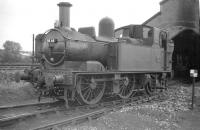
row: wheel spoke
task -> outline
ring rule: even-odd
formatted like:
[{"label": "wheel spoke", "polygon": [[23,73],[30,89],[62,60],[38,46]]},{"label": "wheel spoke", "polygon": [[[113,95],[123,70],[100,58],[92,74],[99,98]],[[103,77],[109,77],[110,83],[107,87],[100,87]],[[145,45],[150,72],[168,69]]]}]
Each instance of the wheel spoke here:
[{"label": "wheel spoke", "polygon": [[[94,92],[92,93],[97,94],[99,89],[99,88],[98,87],[92,91]],[[95,98],[95,95],[94,96]]]},{"label": "wheel spoke", "polygon": [[101,92],[101,88],[99,87],[97,87],[97,88],[93,90],[94,96],[95,97]]},{"label": "wheel spoke", "polygon": [[[90,90],[89,88],[87,91],[83,93],[83,97],[87,96]],[[86,97],[86,99],[87,99],[87,98]]]},{"label": "wheel spoke", "polygon": [[90,100],[88,100],[91,94],[91,90],[90,88],[87,94],[85,99],[89,101]]},{"label": "wheel spoke", "polygon": [[[95,77],[90,76],[90,77],[88,76],[86,77],[82,76],[85,78],[80,78],[82,79],[77,81],[80,83],[77,83],[77,89],[80,90],[78,94],[79,100],[83,103],[90,104],[94,104],[100,101],[100,100],[103,96],[105,89],[104,83],[103,82],[99,82],[95,81]],[[100,79],[99,76],[98,79]]]},{"label": "wheel spoke", "polygon": [[95,90],[97,89],[91,91],[91,98],[95,98]]},{"label": "wheel spoke", "polygon": [[82,87],[82,91],[87,90],[90,88],[87,86],[83,88]]},{"label": "wheel spoke", "polygon": [[125,99],[128,98],[133,94],[131,93],[138,91],[134,89],[135,85],[134,87],[134,81],[133,80],[135,79],[131,78],[125,77],[125,80],[122,80],[122,82],[120,86],[120,93],[118,94],[120,97]]},{"label": "wheel spoke", "polygon": [[125,90],[125,95],[129,94],[129,91],[130,93],[132,88],[128,87],[131,85],[127,86],[127,88]]},{"label": "wheel spoke", "polygon": [[126,88],[125,84],[124,87],[122,89],[122,95],[125,95],[123,94],[127,95],[126,94],[125,91],[126,93],[126,89],[125,86]]}]

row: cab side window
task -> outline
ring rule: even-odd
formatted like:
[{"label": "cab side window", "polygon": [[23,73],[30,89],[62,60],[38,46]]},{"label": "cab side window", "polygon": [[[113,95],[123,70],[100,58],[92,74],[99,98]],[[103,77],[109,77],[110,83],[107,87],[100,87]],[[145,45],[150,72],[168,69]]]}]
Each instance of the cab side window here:
[{"label": "cab side window", "polygon": [[129,29],[121,29],[115,32],[115,36],[116,38],[129,37]]},{"label": "cab side window", "polygon": [[153,41],[153,28],[149,27],[143,27],[142,31],[143,35],[142,33],[143,37],[144,45],[148,46],[152,46],[154,42]]},{"label": "cab side window", "polygon": [[129,29],[124,29],[123,33],[123,37],[129,37]]},{"label": "cab side window", "polygon": [[115,37],[118,38],[122,38],[123,33],[123,29],[121,29],[115,32]]},{"label": "cab side window", "polygon": [[152,29],[148,27],[143,27],[143,38],[146,39],[152,37],[153,33]]}]

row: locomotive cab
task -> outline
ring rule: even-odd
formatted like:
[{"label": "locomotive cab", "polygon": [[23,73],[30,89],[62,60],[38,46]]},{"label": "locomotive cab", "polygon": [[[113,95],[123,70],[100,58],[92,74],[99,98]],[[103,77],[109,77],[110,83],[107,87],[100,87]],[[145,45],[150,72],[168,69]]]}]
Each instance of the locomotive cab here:
[{"label": "locomotive cab", "polygon": [[[126,47],[127,45],[122,44],[120,45],[120,49],[118,49],[118,52],[122,54],[118,54],[120,58],[117,60],[119,65],[118,64],[118,69],[126,70],[130,70],[133,68],[141,70],[161,70],[170,71],[171,69],[171,65],[172,61],[171,58],[174,46],[172,42],[169,40],[167,31],[157,28],[144,25],[129,25],[116,29],[115,32],[115,37],[116,37],[120,40],[124,40],[126,44],[127,43],[132,44],[135,46]],[[128,56],[134,57],[127,60],[126,56],[129,55]],[[133,55],[134,53],[138,54],[137,56]],[[129,50],[131,51],[126,51]],[[137,60],[140,59],[142,60]]]},{"label": "locomotive cab", "polygon": [[128,37],[129,38],[138,39],[142,39],[144,41],[144,45],[149,45],[150,47],[153,43],[154,37],[154,28],[149,26],[139,25],[129,25],[127,26],[126,26],[119,28],[115,30],[115,37],[120,38]]}]

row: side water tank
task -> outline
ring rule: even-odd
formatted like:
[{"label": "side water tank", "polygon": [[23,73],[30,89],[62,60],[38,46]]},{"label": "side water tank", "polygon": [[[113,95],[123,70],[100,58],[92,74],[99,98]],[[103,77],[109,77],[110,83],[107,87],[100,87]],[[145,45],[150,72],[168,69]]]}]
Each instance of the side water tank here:
[{"label": "side water tank", "polygon": [[107,17],[106,17],[102,19],[101,19],[99,23],[99,35],[100,37],[113,38],[114,36],[114,24],[113,20]]}]

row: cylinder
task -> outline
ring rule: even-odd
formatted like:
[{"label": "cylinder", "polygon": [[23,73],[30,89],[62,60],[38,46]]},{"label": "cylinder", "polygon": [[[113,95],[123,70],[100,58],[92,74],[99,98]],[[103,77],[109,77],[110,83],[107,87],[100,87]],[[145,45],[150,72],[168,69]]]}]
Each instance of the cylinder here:
[{"label": "cylinder", "polygon": [[28,81],[31,79],[30,75],[26,74],[28,73],[20,72],[16,72],[14,75],[15,82],[17,82],[17,83],[21,81],[19,80],[23,80]]},{"label": "cylinder", "polygon": [[73,5],[67,2],[61,2],[58,4],[59,8],[59,17],[60,27],[70,27],[70,7]]}]

